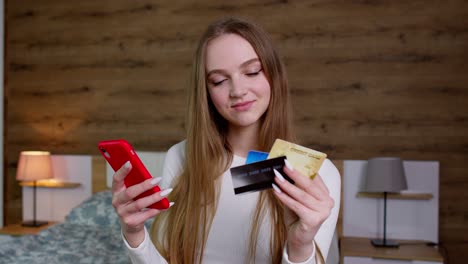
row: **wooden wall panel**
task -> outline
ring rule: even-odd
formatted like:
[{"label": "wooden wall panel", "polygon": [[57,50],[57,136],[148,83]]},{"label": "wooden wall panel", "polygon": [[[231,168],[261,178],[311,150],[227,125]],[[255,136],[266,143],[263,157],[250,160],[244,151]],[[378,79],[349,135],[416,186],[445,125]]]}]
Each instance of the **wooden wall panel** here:
[{"label": "wooden wall panel", "polygon": [[298,136],[303,144],[327,152],[332,159],[365,159],[376,156],[395,155],[414,160],[439,160],[441,164],[440,201],[440,240],[448,250],[451,263],[463,263],[467,256],[468,212],[468,162],[468,2],[461,0],[437,1],[282,1],[276,0],[221,2],[210,0],[190,2],[108,0],[104,1],[9,0],[6,6],[6,97],[7,103],[6,138],[7,175],[6,184],[6,223],[17,222],[21,217],[21,203],[20,190],[14,178],[18,154],[25,149],[44,149],[56,154],[97,154],[96,143],[102,139],[124,137],[141,150],[164,150],[184,138],[185,93],[191,66],[191,60],[197,40],[208,23],[222,16],[235,15],[254,19],[270,33],[286,63],[292,91]]}]

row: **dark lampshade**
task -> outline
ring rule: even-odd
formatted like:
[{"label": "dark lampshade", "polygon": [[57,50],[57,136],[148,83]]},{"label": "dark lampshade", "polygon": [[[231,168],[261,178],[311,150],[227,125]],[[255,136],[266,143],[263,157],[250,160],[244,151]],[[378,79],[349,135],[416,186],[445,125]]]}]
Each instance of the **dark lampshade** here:
[{"label": "dark lampshade", "polygon": [[387,193],[392,193],[407,189],[407,183],[402,160],[396,157],[376,157],[368,160],[367,175],[365,183],[365,192],[375,192],[384,194],[384,207],[383,230],[383,239],[372,239],[371,242],[375,247],[397,247],[400,245],[395,241],[387,239],[386,231],[387,227],[386,223],[387,217]]},{"label": "dark lampshade", "polygon": [[399,192],[403,190],[407,189],[407,183],[402,160],[396,157],[376,157],[368,160],[367,175],[365,183],[365,192]]}]

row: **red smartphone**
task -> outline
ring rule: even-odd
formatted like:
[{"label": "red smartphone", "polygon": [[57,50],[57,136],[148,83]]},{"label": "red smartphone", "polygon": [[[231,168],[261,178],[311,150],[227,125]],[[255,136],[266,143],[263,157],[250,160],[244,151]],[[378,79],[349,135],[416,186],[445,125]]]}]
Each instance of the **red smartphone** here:
[{"label": "red smartphone", "polygon": [[[128,175],[124,178],[124,183],[126,187],[129,187],[142,182],[147,179],[151,179],[152,177],[130,144],[125,140],[120,139],[116,140],[110,140],[100,141],[98,144],[98,149],[113,169],[115,171],[119,170],[127,161],[131,161],[132,168]],[[167,198],[165,198],[160,201],[148,207],[150,208],[157,209],[165,209],[169,208],[169,202]],[[152,188],[137,196],[134,200],[136,200],[150,195],[160,191],[159,185]]]}]

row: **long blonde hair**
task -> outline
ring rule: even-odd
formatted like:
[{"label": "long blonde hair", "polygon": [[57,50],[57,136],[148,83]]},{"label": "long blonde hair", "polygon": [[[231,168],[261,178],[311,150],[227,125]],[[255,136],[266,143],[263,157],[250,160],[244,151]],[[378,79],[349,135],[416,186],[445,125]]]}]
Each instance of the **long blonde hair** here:
[{"label": "long blonde hair", "polygon": [[[276,138],[294,141],[291,122],[291,106],[285,69],[267,33],[253,23],[236,18],[226,18],[210,25],[200,40],[193,61],[191,84],[188,91],[188,106],[186,118],[187,137],[186,146],[186,158],[182,174],[173,181],[174,188],[169,198],[177,203],[169,211],[158,216],[151,227],[152,241],[169,263],[202,263],[204,250],[209,232],[216,211],[220,185],[218,179],[229,167],[234,156],[227,140],[227,122],[216,110],[207,92],[205,61],[206,46],[209,41],[224,34],[236,34],[247,40],[256,51],[271,89],[271,96],[268,108],[262,117],[258,140],[259,150],[269,151]],[[284,220],[284,207],[270,190],[261,192],[252,221],[249,250],[246,262],[254,262],[260,223],[268,212],[271,219],[271,234],[270,247],[272,263],[280,263],[286,236],[286,228]]]}]

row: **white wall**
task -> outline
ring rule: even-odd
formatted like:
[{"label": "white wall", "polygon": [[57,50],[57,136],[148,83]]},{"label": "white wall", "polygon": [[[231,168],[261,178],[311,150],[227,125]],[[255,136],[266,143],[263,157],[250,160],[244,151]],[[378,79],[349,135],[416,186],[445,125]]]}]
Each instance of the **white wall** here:
[{"label": "white wall", "polygon": [[0,104],[0,130],[2,134],[0,137],[0,160],[3,165],[0,170],[0,227],[3,227],[4,209],[4,183],[3,166],[6,164],[3,164],[4,159],[3,156],[4,132],[3,123],[3,119],[4,113],[3,109],[4,105],[4,65],[3,67],[4,59],[4,1],[0,0],[0,81],[0,99],[1,97]]}]

